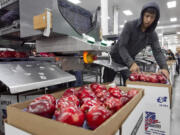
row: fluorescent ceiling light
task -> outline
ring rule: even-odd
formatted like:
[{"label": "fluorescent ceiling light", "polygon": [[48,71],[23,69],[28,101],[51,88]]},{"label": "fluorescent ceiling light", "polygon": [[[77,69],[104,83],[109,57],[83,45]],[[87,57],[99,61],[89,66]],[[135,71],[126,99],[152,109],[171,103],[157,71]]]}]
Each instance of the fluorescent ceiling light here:
[{"label": "fluorescent ceiling light", "polygon": [[169,1],[168,3],[167,1],[167,6],[168,8],[172,8],[176,7],[176,1]]},{"label": "fluorescent ceiling light", "polygon": [[124,10],[123,13],[128,16],[133,15],[132,11],[128,10]]},{"label": "fluorescent ceiling light", "polygon": [[126,21],[128,20],[124,20],[124,23],[128,22]]},{"label": "fluorescent ceiling light", "polygon": [[157,35],[161,36],[164,34],[160,33]]},{"label": "fluorescent ceiling light", "polygon": [[81,3],[81,1],[79,0],[67,0],[72,3],[77,4]]},{"label": "fluorescent ceiling light", "polygon": [[176,22],[177,20],[177,18],[175,17],[171,18],[170,19],[171,22]]},{"label": "fluorescent ceiling light", "polygon": [[120,25],[120,28],[123,28],[124,26],[125,25]]},{"label": "fluorescent ceiling light", "polygon": [[177,32],[177,34],[180,34],[180,32]]},{"label": "fluorescent ceiling light", "polygon": [[171,18],[170,19],[171,22],[176,22],[177,20],[177,18],[175,17]]}]

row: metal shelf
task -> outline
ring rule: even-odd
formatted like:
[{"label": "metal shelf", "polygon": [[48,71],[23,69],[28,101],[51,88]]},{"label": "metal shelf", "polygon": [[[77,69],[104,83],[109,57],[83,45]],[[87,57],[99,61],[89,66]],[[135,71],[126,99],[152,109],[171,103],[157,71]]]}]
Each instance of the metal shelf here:
[{"label": "metal shelf", "polygon": [[93,44],[89,43],[83,39],[70,36],[58,36],[60,37],[52,38],[48,38],[40,40],[37,40],[36,45],[38,53],[39,52],[55,52],[72,53],[84,51],[100,51],[108,52],[110,51],[110,47],[103,46],[99,44],[95,43]]},{"label": "metal shelf", "polygon": [[143,59],[137,59],[136,57],[135,61],[138,62],[149,65],[152,63]]},{"label": "metal shelf", "polygon": [[113,61],[111,62],[108,60],[97,60],[92,63],[102,66],[107,67],[111,69],[112,69],[117,72],[128,69],[127,67],[114,62]]},{"label": "metal shelf", "polygon": [[12,94],[28,91],[35,89],[41,88],[54,85],[60,84],[68,82],[75,81],[75,76],[61,70],[55,63],[44,61],[21,61],[17,62],[1,62],[0,65],[0,71],[1,69],[0,75],[0,79],[9,89]]},{"label": "metal shelf", "polygon": [[31,57],[21,58],[0,58],[0,62],[14,62],[17,61],[15,62],[22,61],[44,61],[55,62],[55,58],[53,57],[35,57],[29,56]]},{"label": "metal shelf", "polygon": [[14,3],[18,2],[18,0],[1,0],[0,3],[0,9],[1,9],[8,7],[13,5],[11,4],[16,4]]},{"label": "metal shelf", "polygon": [[21,21],[17,20],[15,21],[9,26],[4,27],[0,29],[0,36],[6,35],[17,32],[20,32],[20,22]]}]

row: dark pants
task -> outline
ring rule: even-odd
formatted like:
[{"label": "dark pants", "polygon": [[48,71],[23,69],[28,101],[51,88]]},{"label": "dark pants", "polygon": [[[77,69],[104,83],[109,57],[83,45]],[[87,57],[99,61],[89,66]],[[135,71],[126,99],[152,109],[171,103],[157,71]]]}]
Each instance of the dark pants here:
[{"label": "dark pants", "polygon": [[69,73],[75,76],[76,80],[77,81],[69,83],[70,87],[78,87],[83,85],[82,71],[71,71],[73,70],[69,71]]},{"label": "dark pants", "polygon": [[180,67],[179,63],[180,62],[176,63],[176,71],[179,75],[179,67],[180,69],[179,65]]},{"label": "dark pants", "polygon": [[[111,82],[113,81],[117,73],[118,72],[116,72],[113,70],[109,68],[106,68],[105,66],[103,77],[103,81],[104,83]],[[129,70],[124,70],[120,71],[120,73],[121,77],[122,76],[124,84],[125,85],[126,80],[129,78],[130,72]]]}]

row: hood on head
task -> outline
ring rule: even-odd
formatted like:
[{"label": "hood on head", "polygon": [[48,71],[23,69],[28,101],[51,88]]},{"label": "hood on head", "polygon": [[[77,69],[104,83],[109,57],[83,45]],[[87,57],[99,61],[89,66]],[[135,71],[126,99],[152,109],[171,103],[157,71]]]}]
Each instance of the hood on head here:
[{"label": "hood on head", "polygon": [[146,3],[143,7],[141,11],[141,13],[138,24],[140,26],[141,25],[143,21],[143,17],[144,11],[148,8],[155,8],[157,11],[156,17],[154,22],[153,23],[147,30],[147,32],[151,32],[154,31],[157,25],[158,21],[160,17],[160,9],[157,3],[153,2],[148,2],[150,3]]}]

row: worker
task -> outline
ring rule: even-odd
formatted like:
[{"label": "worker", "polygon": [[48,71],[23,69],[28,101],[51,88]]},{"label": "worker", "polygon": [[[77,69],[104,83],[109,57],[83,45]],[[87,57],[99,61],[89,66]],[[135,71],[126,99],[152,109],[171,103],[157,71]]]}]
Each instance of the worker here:
[{"label": "worker", "polygon": [[[110,54],[113,61],[117,63],[128,67],[128,70],[125,70],[120,72],[122,76],[124,81],[126,81],[130,74],[130,73],[135,72],[139,72],[140,70],[139,66],[136,64],[135,60],[135,56],[142,50],[148,46],[152,47],[151,48],[156,61],[160,68],[159,72],[163,74],[168,78],[169,78],[169,76],[168,67],[166,63],[166,59],[162,51],[160,46],[158,37],[156,31],[155,33],[155,29],[158,23],[158,21],[160,17],[160,10],[158,4],[154,2],[149,2],[144,5],[141,11],[141,14],[139,19],[134,19],[136,20],[129,21],[126,23],[120,36],[117,43],[113,46],[112,46]],[[116,72],[108,68],[105,68],[104,72],[103,77],[104,82],[111,82],[115,79]]]},{"label": "worker", "polygon": [[167,52],[167,59],[170,60],[175,60],[175,56],[171,50],[172,49],[168,49]]}]

